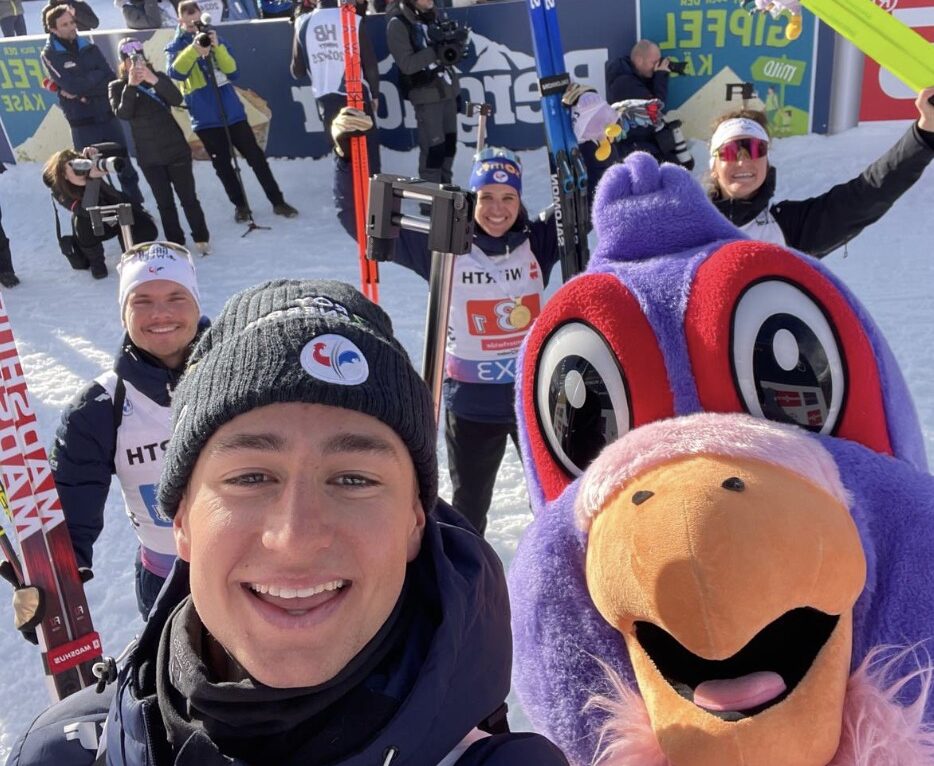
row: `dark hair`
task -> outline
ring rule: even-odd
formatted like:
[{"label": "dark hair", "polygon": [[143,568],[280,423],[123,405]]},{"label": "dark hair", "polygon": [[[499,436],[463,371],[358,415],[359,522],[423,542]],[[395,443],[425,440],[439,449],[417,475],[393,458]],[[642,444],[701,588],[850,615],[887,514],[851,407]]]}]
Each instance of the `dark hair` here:
[{"label": "dark hair", "polygon": [[83,156],[72,149],[66,148],[55,153],[49,158],[43,167],[42,178],[45,185],[52,190],[54,196],[63,203],[82,199],[84,193],[84,189],[70,182],[66,176],[65,169],[69,161]]},{"label": "dark hair", "polygon": [[712,124],[711,134],[724,122],[731,119],[743,118],[753,120],[762,126],[766,133],[771,140],[767,115],[762,111],[754,109],[743,108],[728,112],[717,117]]},{"label": "dark hair", "polygon": [[46,32],[51,32],[57,25],[57,20],[66,13],[73,14],[73,9],[67,4],[52,6],[46,6],[43,10],[42,16],[43,24]]}]

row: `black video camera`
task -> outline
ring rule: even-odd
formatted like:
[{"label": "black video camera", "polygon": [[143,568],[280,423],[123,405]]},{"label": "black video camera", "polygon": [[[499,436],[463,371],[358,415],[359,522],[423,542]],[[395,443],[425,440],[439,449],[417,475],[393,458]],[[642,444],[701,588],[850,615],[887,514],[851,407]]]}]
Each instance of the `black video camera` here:
[{"label": "black video camera", "polygon": [[452,66],[460,61],[464,57],[470,33],[470,29],[450,19],[440,18],[428,25],[426,33],[429,41],[436,51],[439,57],[445,66]]},{"label": "black video camera", "polygon": [[669,69],[672,74],[684,75],[687,68],[687,62],[681,61],[677,61],[669,60]]},{"label": "black video camera", "polygon": [[194,22],[199,32],[194,38],[194,42],[198,45],[205,48],[211,47],[213,43],[209,32],[211,29],[211,16],[207,13],[203,13],[199,19]]}]

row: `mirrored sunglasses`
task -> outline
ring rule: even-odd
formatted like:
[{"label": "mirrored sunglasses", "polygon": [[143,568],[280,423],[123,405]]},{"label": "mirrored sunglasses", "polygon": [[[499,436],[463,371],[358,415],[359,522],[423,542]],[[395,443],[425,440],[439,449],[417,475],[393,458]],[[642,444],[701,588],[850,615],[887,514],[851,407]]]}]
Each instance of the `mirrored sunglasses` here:
[{"label": "mirrored sunglasses", "polygon": [[125,56],[131,56],[135,54],[143,54],[143,46],[141,42],[134,40],[123,44],[120,48],[120,53]]},{"label": "mirrored sunglasses", "polygon": [[167,241],[160,241],[158,242],[143,242],[135,245],[126,250],[122,255],[117,267],[119,273],[122,266],[137,258],[145,258],[149,256],[150,249],[154,244],[162,247],[179,257],[186,259],[190,265],[194,268],[194,262],[191,254],[189,250],[183,246]]},{"label": "mirrored sunglasses", "polygon": [[768,156],[768,142],[757,138],[738,138],[725,143],[716,150],[716,155],[722,162],[734,162],[738,160],[741,151],[745,151],[747,156],[754,160]]}]

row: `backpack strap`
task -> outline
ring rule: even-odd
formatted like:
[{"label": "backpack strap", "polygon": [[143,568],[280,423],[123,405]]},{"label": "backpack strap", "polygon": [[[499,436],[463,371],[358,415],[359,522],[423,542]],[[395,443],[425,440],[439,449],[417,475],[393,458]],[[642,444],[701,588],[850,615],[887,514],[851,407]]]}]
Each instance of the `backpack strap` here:
[{"label": "backpack strap", "polygon": [[126,397],[126,385],[124,379],[119,375],[117,375],[114,391],[112,398],[114,413],[114,429],[115,433],[121,427],[123,416],[123,410]]},{"label": "backpack strap", "polygon": [[51,206],[52,204],[53,214],[55,218],[56,234],[56,238],[60,241],[62,237],[61,226],[55,200],[54,193],[50,192]]},{"label": "backpack strap", "polygon": [[124,405],[126,397],[126,387],[124,379],[117,374],[114,391],[112,396],[114,427],[113,428],[114,437],[113,444],[113,448],[111,454],[111,462],[114,467],[116,466],[117,433],[122,423],[124,411]]}]

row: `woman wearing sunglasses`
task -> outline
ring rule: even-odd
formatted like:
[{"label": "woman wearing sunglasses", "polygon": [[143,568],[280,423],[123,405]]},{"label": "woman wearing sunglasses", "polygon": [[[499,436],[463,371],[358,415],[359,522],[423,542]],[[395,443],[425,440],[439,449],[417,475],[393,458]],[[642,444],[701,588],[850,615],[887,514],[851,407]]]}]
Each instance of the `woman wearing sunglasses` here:
[{"label": "woman wearing sunglasses", "polygon": [[210,252],[210,237],[203,212],[196,193],[190,147],[172,113],[172,108],[182,106],[182,94],[166,74],[155,71],[145,56],[142,43],[134,38],[125,38],[119,43],[120,62],[117,79],[109,84],[110,104],[116,116],[129,122],[135,145],[138,162],[156,201],[165,238],[180,245],[185,244],[185,235],[180,223],[173,193],[178,196],[190,227],[196,249],[204,256]]},{"label": "woman wearing sunglasses", "polygon": [[881,217],[920,177],[934,156],[934,92],[934,86],[921,92],[915,101],[920,117],[897,143],[856,178],[835,186],[821,195],[807,199],[774,201],[776,170],[769,162],[770,137],[764,112],[742,110],[723,115],[717,123],[711,142],[710,175],[710,197],[717,208],[733,223],[755,239],[783,244],[817,257],[823,257],[843,245]]}]

